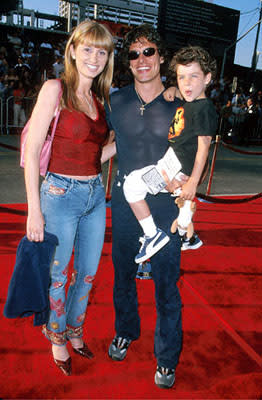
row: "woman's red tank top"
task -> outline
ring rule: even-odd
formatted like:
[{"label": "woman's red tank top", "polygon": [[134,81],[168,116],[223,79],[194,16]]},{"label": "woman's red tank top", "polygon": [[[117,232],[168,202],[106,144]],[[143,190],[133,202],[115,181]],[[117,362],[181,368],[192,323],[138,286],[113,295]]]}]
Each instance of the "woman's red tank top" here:
[{"label": "woman's red tank top", "polygon": [[104,106],[93,96],[97,111],[97,117],[94,121],[84,113],[79,111],[66,109],[61,110],[52,145],[51,159],[49,164],[48,171],[61,174],[82,176],[95,175],[101,172],[101,164],[100,160],[102,151],[102,145],[106,142],[108,135],[108,127],[106,122]]}]

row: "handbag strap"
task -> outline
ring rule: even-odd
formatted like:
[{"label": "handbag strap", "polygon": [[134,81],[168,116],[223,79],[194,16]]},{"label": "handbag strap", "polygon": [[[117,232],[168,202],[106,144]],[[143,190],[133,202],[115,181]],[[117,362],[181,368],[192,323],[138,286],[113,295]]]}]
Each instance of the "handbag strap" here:
[{"label": "handbag strap", "polygon": [[61,111],[61,107],[60,109],[59,105],[62,95],[63,91],[62,88],[61,81],[59,78],[58,80],[60,84],[60,89],[59,94],[57,99],[56,108],[56,113],[54,123],[52,129],[51,135],[51,139],[52,141],[55,133],[55,132],[58,120]]}]

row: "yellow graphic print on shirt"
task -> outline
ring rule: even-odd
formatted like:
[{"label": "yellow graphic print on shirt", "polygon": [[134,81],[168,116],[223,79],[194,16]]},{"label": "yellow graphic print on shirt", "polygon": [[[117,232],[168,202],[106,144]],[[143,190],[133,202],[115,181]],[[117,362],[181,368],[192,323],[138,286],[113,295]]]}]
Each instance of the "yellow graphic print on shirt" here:
[{"label": "yellow graphic print on shirt", "polygon": [[178,107],[180,108],[177,108],[175,116],[173,119],[173,120],[169,129],[168,140],[171,140],[180,135],[183,130],[185,125],[184,116],[184,108],[182,107]]}]

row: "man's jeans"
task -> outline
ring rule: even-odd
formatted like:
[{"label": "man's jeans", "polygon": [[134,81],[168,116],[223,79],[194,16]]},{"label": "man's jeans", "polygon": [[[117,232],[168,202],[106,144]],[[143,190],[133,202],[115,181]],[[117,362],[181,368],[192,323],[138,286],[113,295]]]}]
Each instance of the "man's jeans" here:
[{"label": "man's jeans", "polygon": [[[156,196],[148,195],[146,199],[156,224],[170,236],[170,242],[151,258],[152,275],[155,285],[155,293],[157,312],[157,318],[155,334],[154,350],[158,365],[168,368],[176,368],[181,350],[182,338],[181,315],[181,301],[177,283],[180,271],[180,264],[181,242],[177,232],[174,236],[170,232],[171,224],[178,214],[178,209],[169,193],[160,193]],[[140,336],[140,318],[138,312],[138,304],[135,278],[138,266],[133,260],[140,249],[139,238],[143,233],[126,200],[123,193],[123,180],[116,178],[112,193],[112,222],[113,246],[112,253],[115,271],[114,289],[115,323],[116,335],[134,340]]]},{"label": "man's jeans", "polygon": [[[52,173],[48,173],[41,187],[41,207],[46,223],[45,230],[57,236],[59,242],[51,269],[51,283],[49,295],[51,312],[48,324],[44,328],[44,332],[51,342],[58,345],[63,345],[69,337],[81,337],[89,295],[99,262],[103,245],[105,228],[105,196],[101,176],[84,181],[76,180]],[[72,254],[74,247],[74,267],[67,298],[65,294],[65,287],[67,280],[68,265]]]}]

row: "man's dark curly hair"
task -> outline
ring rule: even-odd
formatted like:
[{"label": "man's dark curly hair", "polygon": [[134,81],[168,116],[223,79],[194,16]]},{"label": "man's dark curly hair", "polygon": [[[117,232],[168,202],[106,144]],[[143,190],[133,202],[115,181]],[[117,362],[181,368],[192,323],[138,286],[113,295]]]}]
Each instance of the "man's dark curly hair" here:
[{"label": "man's dark curly hair", "polygon": [[146,38],[150,42],[154,43],[157,47],[159,55],[165,58],[166,54],[166,49],[164,44],[159,34],[155,28],[151,25],[147,24],[143,24],[134,28],[129,32],[127,34],[124,39],[123,43],[123,47],[121,53],[121,60],[125,67],[129,67],[128,53],[131,45],[141,38]]},{"label": "man's dark curly hair", "polygon": [[171,61],[169,67],[170,72],[174,75],[176,79],[177,67],[179,65],[186,65],[195,62],[199,63],[201,69],[205,75],[211,72],[211,79],[215,79],[217,68],[216,60],[212,58],[206,50],[199,46],[189,46],[182,48],[177,52],[176,52]]}]

